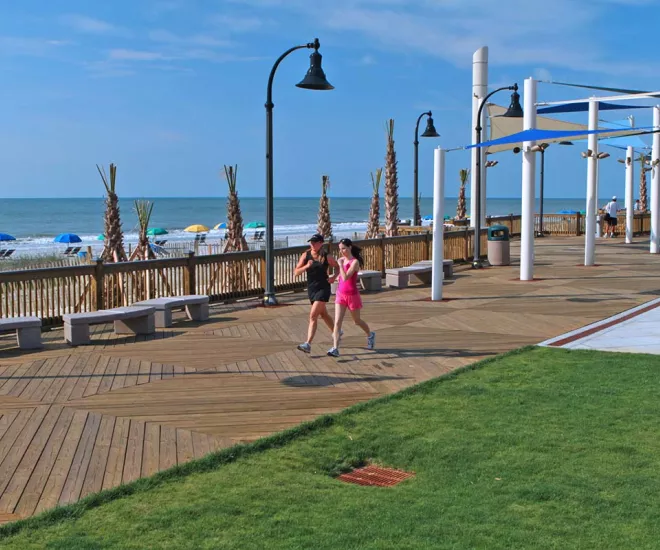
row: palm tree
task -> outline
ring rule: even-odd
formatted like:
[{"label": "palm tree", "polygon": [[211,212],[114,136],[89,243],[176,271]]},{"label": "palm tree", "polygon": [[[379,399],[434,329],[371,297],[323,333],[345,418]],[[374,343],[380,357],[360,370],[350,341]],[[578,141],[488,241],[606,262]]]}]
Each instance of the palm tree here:
[{"label": "palm tree", "polygon": [[377,238],[379,234],[380,214],[380,203],[379,190],[383,169],[378,167],[375,174],[371,171],[371,176],[373,192],[367,230],[365,237],[367,239]]},{"label": "palm tree", "polygon": [[244,234],[244,229],[240,203],[236,188],[238,165],[233,166],[224,165],[225,177],[227,181],[229,190],[227,204],[227,220],[228,218],[226,244],[223,252],[240,251],[248,250],[248,246]]},{"label": "palm tree", "polygon": [[646,173],[652,169],[645,166],[649,163],[648,156],[641,153],[639,157],[640,165],[640,188],[639,190],[640,196],[639,200],[640,204],[640,212],[648,212],[647,182]]},{"label": "palm tree", "polygon": [[134,200],[134,208],[138,221],[138,228],[139,232],[138,243],[130,258],[131,261],[136,258],[144,260],[156,258],[155,254],[150,245],[147,232],[154,205],[153,203],[147,200]]},{"label": "palm tree", "polygon": [[391,237],[398,235],[398,179],[396,153],[394,146],[394,120],[390,118],[386,124],[387,150],[386,154],[385,179],[385,224],[386,236]]},{"label": "palm tree", "polygon": [[327,194],[327,190],[330,184],[329,176],[323,174],[322,179],[322,192],[319,205],[318,220],[317,232],[323,236],[327,242],[332,242],[333,240],[331,220],[330,216],[329,201]]},{"label": "palm tree", "polygon": [[456,214],[456,218],[461,220],[466,218],[466,200],[465,193],[466,185],[469,177],[470,169],[461,169],[459,172],[459,178],[461,183],[459,191]]},{"label": "palm tree", "polygon": [[106,190],[106,208],[104,224],[106,243],[101,257],[104,262],[114,262],[127,261],[127,257],[124,248],[122,228],[120,218],[120,213],[116,191],[116,165],[111,163],[109,167],[110,174],[109,179],[104,168],[102,169],[97,164],[97,169],[101,177]]}]

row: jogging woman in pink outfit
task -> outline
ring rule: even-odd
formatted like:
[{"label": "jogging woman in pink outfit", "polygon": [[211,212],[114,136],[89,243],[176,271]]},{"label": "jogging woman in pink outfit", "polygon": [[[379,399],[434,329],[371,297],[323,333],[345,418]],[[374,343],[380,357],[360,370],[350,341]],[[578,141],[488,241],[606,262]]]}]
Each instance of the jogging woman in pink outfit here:
[{"label": "jogging woman in pink outfit", "polygon": [[367,349],[373,349],[375,344],[375,333],[371,331],[367,323],[361,319],[360,312],[363,306],[357,285],[359,268],[364,264],[361,254],[361,249],[353,244],[350,239],[345,238],[339,241],[339,248],[340,256],[338,260],[339,272],[339,282],[336,294],[335,305],[335,321],[333,335],[333,347],[326,353],[330,356],[339,357],[339,341],[341,336],[343,320],[347,309],[349,310],[355,324],[361,328],[367,335]]}]

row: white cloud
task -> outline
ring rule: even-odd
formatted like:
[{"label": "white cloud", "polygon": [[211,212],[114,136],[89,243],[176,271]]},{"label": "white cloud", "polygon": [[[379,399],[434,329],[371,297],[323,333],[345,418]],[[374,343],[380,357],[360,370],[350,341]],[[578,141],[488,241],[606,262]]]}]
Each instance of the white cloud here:
[{"label": "white cloud", "polygon": [[116,61],[145,61],[166,60],[169,58],[159,52],[127,49],[112,49],[108,51],[108,59]]},{"label": "white cloud", "polygon": [[369,65],[373,65],[377,62],[374,56],[370,54],[364,54],[359,60],[358,64],[367,66]]},{"label": "white cloud", "polygon": [[[482,0],[321,0],[311,3],[306,0],[230,0],[235,4],[255,7],[265,12],[271,8],[280,15],[286,9],[302,17],[311,24],[342,33],[350,32],[361,35],[373,45],[389,51],[419,53],[443,59],[459,67],[469,66],[473,51],[484,45],[489,45],[491,65],[507,66],[534,65],[542,63],[546,66],[614,75],[651,75],[656,69],[640,63],[628,64],[629,52],[608,52],[602,40],[595,42],[592,29],[602,16],[609,13],[607,8],[599,9],[581,0],[555,0],[551,8],[540,9],[538,3],[525,0],[507,0],[506,4]],[[650,5],[658,0],[604,0],[605,4],[637,6]]]},{"label": "white cloud", "polygon": [[63,46],[72,45],[71,41],[41,38],[23,37],[0,36],[0,56],[27,56],[40,57],[49,55],[53,53]]},{"label": "white cloud", "polygon": [[79,14],[67,14],[60,18],[61,22],[75,31],[80,33],[101,35],[106,34],[117,34],[123,32],[119,28],[112,24],[102,20]]},{"label": "white cloud", "polygon": [[204,34],[197,34],[190,36],[180,36],[169,31],[165,30],[153,30],[148,33],[148,36],[151,41],[175,45],[183,45],[200,46],[214,48],[219,48],[230,47],[234,45],[230,40],[216,38],[216,37]]},{"label": "white cloud", "polygon": [[237,16],[225,14],[220,14],[211,17],[209,20],[216,26],[221,28],[227,33],[241,33],[254,31],[262,28],[264,24],[264,20],[254,17]]}]

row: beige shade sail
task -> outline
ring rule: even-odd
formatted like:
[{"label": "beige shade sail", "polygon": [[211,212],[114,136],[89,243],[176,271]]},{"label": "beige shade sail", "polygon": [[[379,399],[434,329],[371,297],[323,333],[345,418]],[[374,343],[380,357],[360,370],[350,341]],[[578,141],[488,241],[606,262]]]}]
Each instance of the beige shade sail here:
[{"label": "beige shade sail", "polygon": [[[487,141],[501,138],[507,136],[523,131],[523,118],[513,118],[500,116],[507,112],[507,108],[494,104],[488,104],[487,106],[490,123],[490,134]],[[588,130],[588,125],[567,122],[552,118],[537,115],[537,128],[545,130],[577,131]],[[598,139],[604,139],[610,137],[618,137],[638,133],[640,130],[612,130],[612,132],[603,133],[598,135]],[[491,154],[512,149],[516,147],[522,147],[522,143],[508,143],[488,147],[487,152]],[[544,140],[544,142],[550,143],[571,140],[584,139],[588,136],[583,137],[577,136],[573,138],[564,137]],[[604,129],[602,126],[598,129]]]}]

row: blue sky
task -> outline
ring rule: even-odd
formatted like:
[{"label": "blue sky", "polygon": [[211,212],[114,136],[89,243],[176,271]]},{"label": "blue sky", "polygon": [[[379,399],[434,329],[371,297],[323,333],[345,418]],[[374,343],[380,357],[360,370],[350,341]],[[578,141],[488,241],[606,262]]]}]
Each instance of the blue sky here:
[{"label": "blue sky", "polygon": [[[333,196],[368,196],[371,191],[369,172],[384,164],[386,119],[394,117],[401,195],[411,196],[413,124],[420,113],[431,108],[441,139],[420,141],[420,189],[423,197],[432,195],[432,148],[466,145],[470,141],[472,52],[486,44],[490,50],[490,83],[494,88],[530,77],[649,90],[660,90],[660,71],[653,31],[660,23],[658,0],[558,0],[544,4],[519,0],[135,0],[100,2],[77,0],[0,0],[0,161],[2,165],[1,197],[101,196],[103,189],[94,164],[117,163],[119,196],[224,196],[227,184],[219,177],[223,164],[239,164],[238,190],[241,196],[263,196],[265,173],[265,96],[268,73],[275,59],[287,48],[319,38],[325,71],[335,91],[313,92],[295,88],[309,65],[307,49],[293,53],[279,68],[274,85],[275,171],[276,196],[318,196],[322,174],[330,174]],[[579,154],[586,146],[552,148],[546,156],[546,197],[584,197],[586,166]],[[520,195],[520,158],[509,153],[498,154],[499,165],[489,170],[489,197],[511,197]],[[613,158],[601,163],[601,196],[623,193],[623,167]],[[459,169],[470,165],[468,151],[448,154],[448,195],[456,195]],[[550,100],[586,97],[593,92],[540,84],[539,99]],[[637,125],[651,125],[651,110],[636,111]],[[604,113],[609,121],[626,117],[626,111]],[[508,92],[494,97],[498,104],[509,104]],[[586,114],[570,119],[586,122]]]}]

